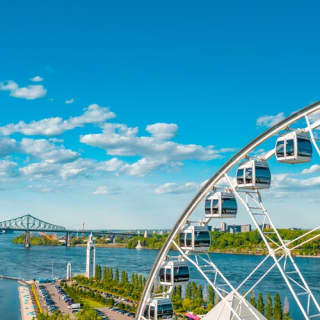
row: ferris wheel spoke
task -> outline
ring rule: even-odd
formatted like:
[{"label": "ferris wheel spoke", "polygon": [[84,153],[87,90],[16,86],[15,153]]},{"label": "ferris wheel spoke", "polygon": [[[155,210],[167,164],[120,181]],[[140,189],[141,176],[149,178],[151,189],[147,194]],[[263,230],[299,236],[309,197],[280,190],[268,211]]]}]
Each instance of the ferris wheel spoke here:
[{"label": "ferris wheel spoke", "polygon": [[[228,175],[226,173],[225,176],[233,192],[243,205],[247,211],[255,226],[263,240],[270,254],[273,259],[290,291],[293,296],[305,319],[310,319],[309,311],[305,309],[294,288],[287,274],[285,269],[281,266],[275,254],[275,250],[271,247],[265,236],[263,230],[259,224],[254,214],[251,210],[246,200],[242,198],[235,188]],[[257,196],[256,201],[260,204],[261,210],[266,217],[272,229],[281,243],[281,249],[283,249],[286,256],[288,256],[292,265],[297,273],[305,288],[305,289],[313,302],[319,313],[320,311],[319,305],[314,296],[308,285],[302,275],[299,269],[292,258],[290,250],[286,246],[278,231],[274,225],[267,211],[263,206],[261,197],[258,191],[256,191]]]},{"label": "ferris wheel spoke", "polygon": [[[250,308],[248,301],[241,295],[237,291],[226,278],[223,274],[214,263],[210,260],[205,259],[201,257],[201,261],[202,260],[208,264],[212,268],[214,273],[218,276],[225,282],[224,285],[228,287],[232,291],[230,292],[219,288],[217,284],[211,281],[211,280],[204,270],[202,270],[201,265],[198,264],[199,260],[197,256],[196,261],[192,260],[189,256],[185,255],[182,249],[178,245],[174,240],[173,243],[176,248],[184,258],[190,262],[199,272],[205,279],[210,285],[218,295],[221,300],[219,303],[224,303],[238,320],[241,320],[240,316],[237,312],[232,306],[232,303],[229,303],[230,294],[234,294],[240,301],[240,304],[244,304],[254,317],[255,319],[260,320],[259,316]],[[222,291],[225,295],[220,292]]]},{"label": "ferris wheel spoke", "polygon": [[312,142],[319,156],[320,156],[320,150],[317,143],[314,135],[312,125],[311,127],[310,121],[308,115],[306,115],[305,118],[307,124],[307,128],[309,132],[311,139]]}]

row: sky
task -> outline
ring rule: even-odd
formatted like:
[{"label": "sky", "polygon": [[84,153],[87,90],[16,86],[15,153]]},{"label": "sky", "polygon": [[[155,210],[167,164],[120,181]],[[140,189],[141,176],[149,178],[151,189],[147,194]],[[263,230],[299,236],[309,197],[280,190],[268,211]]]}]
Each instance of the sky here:
[{"label": "sky", "polygon": [[[47,221],[68,227],[109,228],[170,228],[203,183],[238,150],[273,124],[301,108],[320,99],[319,82],[319,2],[281,1],[258,2],[172,1],[57,1],[52,2],[42,1],[2,1],[0,16],[1,38],[0,61],[0,183],[0,220],[12,218],[28,213]],[[278,226],[310,227],[316,225],[319,202],[320,172],[319,159],[316,153],[311,164],[293,166],[280,164],[273,160],[269,161],[273,175],[272,190],[265,192],[265,203]],[[249,223],[247,215],[240,210],[237,219],[228,223]],[[274,139],[264,148],[273,148]],[[202,216],[202,203],[196,215]]]}]

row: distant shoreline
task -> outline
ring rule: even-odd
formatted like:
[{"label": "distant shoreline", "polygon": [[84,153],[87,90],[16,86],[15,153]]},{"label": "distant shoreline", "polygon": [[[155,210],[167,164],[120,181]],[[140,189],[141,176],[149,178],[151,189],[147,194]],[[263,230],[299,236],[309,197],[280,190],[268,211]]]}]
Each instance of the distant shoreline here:
[{"label": "distant shoreline", "polygon": [[[266,253],[242,252],[236,252],[224,251],[218,250],[220,251],[210,251],[207,253],[222,254],[244,255],[253,256],[264,256],[268,255]],[[124,249],[137,250],[134,248],[128,248],[127,249],[126,244],[118,243],[112,243],[108,244],[96,244],[96,248],[109,248],[120,249]],[[292,254],[292,256],[300,258],[320,258],[320,255],[315,255],[317,256],[311,255]],[[159,251],[160,249],[145,247],[143,247],[139,250],[155,250]],[[65,246],[63,245],[54,245],[56,244],[48,245],[38,244],[32,246]],[[86,247],[86,244],[77,244],[70,247]]]},{"label": "distant shoreline", "polygon": [[[103,244],[96,244],[98,243],[95,244],[96,248],[127,248],[126,245],[126,244],[117,243]],[[88,245],[86,244],[77,244],[73,246],[70,247],[85,247]]]}]

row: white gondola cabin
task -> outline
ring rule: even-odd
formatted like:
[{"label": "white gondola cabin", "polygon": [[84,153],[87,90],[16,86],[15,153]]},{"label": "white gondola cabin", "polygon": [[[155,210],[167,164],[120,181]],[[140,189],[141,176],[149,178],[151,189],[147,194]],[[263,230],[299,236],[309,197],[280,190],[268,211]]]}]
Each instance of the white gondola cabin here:
[{"label": "white gondola cabin", "polygon": [[179,238],[179,242],[181,249],[185,250],[196,251],[208,251],[209,248],[211,243],[210,233],[208,227],[206,226],[188,226],[180,233]]},{"label": "white gondola cabin", "polygon": [[170,299],[166,298],[151,298],[145,309],[144,316],[145,319],[150,320],[154,320],[167,319],[169,320],[174,319],[174,313],[172,304]]},{"label": "white gondola cabin", "polygon": [[308,136],[305,132],[301,131],[293,131],[295,132],[290,132],[280,136],[277,140],[276,145],[276,149],[275,153],[277,161],[285,163],[294,164],[310,162],[312,158],[312,145],[310,140]]},{"label": "white gondola cabin", "polygon": [[205,218],[235,218],[237,213],[237,203],[235,198],[232,192],[211,192],[207,197],[205,201]]},{"label": "white gondola cabin", "polygon": [[238,167],[237,172],[237,187],[243,188],[254,189],[262,189],[269,188],[271,183],[271,175],[269,167],[267,162],[260,160],[250,160],[243,163]]},{"label": "white gondola cabin", "polygon": [[162,265],[160,269],[159,274],[160,283],[163,285],[174,285],[178,283],[181,284],[189,281],[189,268],[187,264],[184,260],[178,260],[177,259],[173,260],[165,261]]}]

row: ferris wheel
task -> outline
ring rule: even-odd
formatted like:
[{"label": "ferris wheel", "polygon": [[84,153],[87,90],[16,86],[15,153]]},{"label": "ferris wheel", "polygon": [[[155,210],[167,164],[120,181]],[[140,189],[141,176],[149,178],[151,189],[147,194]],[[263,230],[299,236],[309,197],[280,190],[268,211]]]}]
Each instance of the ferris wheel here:
[{"label": "ferris wheel", "polygon": [[[190,265],[199,272],[203,279],[214,291],[220,301],[201,319],[207,320],[220,319],[258,319],[266,319],[257,309],[250,304],[246,298],[270,273],[274,269],[278,269],[304,319],[320,319],[320,305],[301,271],[295,261],[292,251],[319,237],[320,233],[311,234],[315,231],[320,230],[318,226],[291,240],[285,239],[281,236],[272,219],[272,215],[264,205],[262,195],[264,190],[271,188],[271,172],[267,161],[274,157],[280,163],[298,164],[311,162],[314,151],[320,156],[320,151],[314,130],[320,127],[320,101],[294,113],[260,135],[243,148],[220,168],[212,177],[208,179],[180,216],[167,238],[156,259],[147,280],[136,314],[136,320],[174,319],[171,297],[175,286],[188,282],[190,278]],[[214,219],[235,218],[241,205],[264,242],[267,253],[262,259],[236,287],[226,276],[224,270],[220,269],[208,252],[211,243],[209,223]],[[203,217],[198,221],[191,221],[190,218],[196,208],[204,201],[204,208]],[[262,143],[273,144],[272,149],[259,155],[257,149]],[[155,294],[152,289],[156,283],[161,283],[162,292]],[[170,256],[169,252],[172,246],[179,255]],[[251,280],[249,289],[243,295],[243,288]],[[234,178],[232,175],[233,169],[236,173]],[[303,128],[296,128],[297,123]],[[268,230],[263,226],[270,225]],[[266,267],[261,274],[262,266]]]}]

